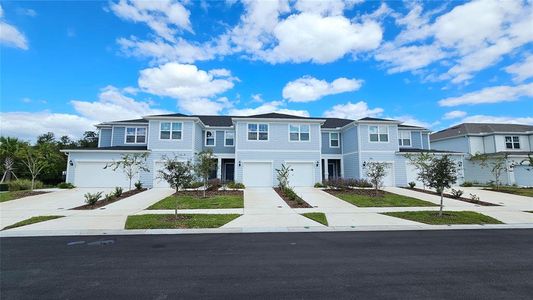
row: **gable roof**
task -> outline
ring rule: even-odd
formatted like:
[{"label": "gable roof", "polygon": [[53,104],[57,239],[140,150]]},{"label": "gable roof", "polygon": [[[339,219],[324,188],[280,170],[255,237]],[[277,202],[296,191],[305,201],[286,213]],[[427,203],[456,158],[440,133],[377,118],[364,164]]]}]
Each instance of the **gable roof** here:
[{"label": "gable roof", "polygon": [[208,115],[195,115],[195,117],[198,117],[206,126],[221,127],[231,127],[233,124],[232,120],[233,116],[228,116]]},{"label": "gable roof", "polygon": [[436,140],[454,137],[458,136],[473,135],[484,135],[496,133],[533,133],[533,126],[529,125],[513,124],[489,123],[463,123],[458,125],[436,132],[431,135],[431,140]]},{"label": "gable roof", "polygon": [[349,124],[354,121],[354,120],[338,118],[325,118],[326,121],[325,122],[322,126],[322,128],[338,128],[343,127]]},{"label": "gable roof", "polygon": [[317,118],[306,117],[294,115],[285,114],[277,113],[272,112],[274,113],[269,113],[259,114],[247,116],[242,116],[242,118],[259,118],[278,119],[319,119]]}]

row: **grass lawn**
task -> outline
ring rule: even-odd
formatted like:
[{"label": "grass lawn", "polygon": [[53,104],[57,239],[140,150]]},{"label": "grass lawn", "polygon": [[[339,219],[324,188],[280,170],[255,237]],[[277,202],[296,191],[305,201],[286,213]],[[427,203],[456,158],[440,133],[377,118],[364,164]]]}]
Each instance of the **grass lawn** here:
[{"label": "grass lawn", "polygon": [[438,211],[418,211],[414,212],[394,212],[382,213],[382,214],[418,222],[433,225],[463,224],[503,224],[501,221],[485,215],[476,212],[466,211],[444,211],[442,217],[438,217]]},{"label": "grass lawn", "polygon": [[533,188],[528,188],[510,187],[501,187],[497,190],[493,188],[488,188],[485,190],[490,190],[490,191],[506,193],[524,196],[533,197]]},{"label": "grass lawn", "polygon": [[316,212],[312,213],[303,213],[302,215],[312,220],[322,224],[326,226],[328,226],[328,222],[325,214],[320,212]]},{"label": "grass lawn", "polygon": [[18,222],[12,225],[6,227],[2,229],[4,230],[19,227],[28,225],[36,223],[42,222],[59,218],[63,217],[65,216],[61,216],[54,215],[50,216],[42,216],[32,217],[28,219]]},{"label": "grass lawn", "polygon": [[148,214],[144,215],[136,215],[128,216],[125,226],[125,229],[175,229],[198,228],[217,228],[235,219],[241,215],[237,214],[179,214],[177,221],[174,214]]},{"label": "grass lawn", "polygon": [[38,191],[30,192],[32,191],[27,191],[23,190],[25,191],[12,191],[4,192],[0,193],[0,202],[3,202],[18,199],[24,197],[41,194],[42,194],[47,192]]},{"label": "grass lawn", "polygon": [[[234,208],[243,208],[244,206],[243,195],[233,195],[230,194],[226,195],[215,195],[204,198],[194,195],[178,195],[178,209],[211,209]],[[176,205],[176,195],[171,195],[147,208],[151,210],[158,209],[175,209]]]},{"label": "grass lawn", "polygon": [[385,192],[384,191],[383,196],[375,196],[359,194],[352,192],[342,192],[334,193],[333,195],[345,201],[355,205],[359,207],[418,207],[437,206],[436,204],[429,202],[409,197],[391,193]]}]

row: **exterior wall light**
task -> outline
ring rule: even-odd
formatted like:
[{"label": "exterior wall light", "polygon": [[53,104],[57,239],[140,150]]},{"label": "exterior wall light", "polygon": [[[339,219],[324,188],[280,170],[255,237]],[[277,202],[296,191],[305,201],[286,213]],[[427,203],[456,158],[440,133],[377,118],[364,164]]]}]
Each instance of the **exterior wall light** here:
[{"label": "exterior wall light", "polygon": [[72,160],[70,160],[69,163],[70,166],[73,166],[74,164]]}]

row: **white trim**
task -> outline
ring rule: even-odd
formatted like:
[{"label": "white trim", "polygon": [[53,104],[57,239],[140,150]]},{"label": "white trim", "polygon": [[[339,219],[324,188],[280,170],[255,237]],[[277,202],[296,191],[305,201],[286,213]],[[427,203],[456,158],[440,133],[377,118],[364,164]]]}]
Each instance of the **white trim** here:
[{"label": "white trim", "polygon": [[[329,132],[329,147],[332,148],[340,148],[340,132]],[[337,134],[337,139],[338,145],[336,146],[332,146],[331,143],[332,140],[331,135],[333,134]]]},{"label": "white trim", "polygon": [[[306,143],[311,141],[311,125],[309,124],[290,123],[289,123],[288,126],[288,142],[290,143],[295,142],[297,143],[302,142]],[[302,140],[301,137],[301,126],[308,126],[309,130],[308,132],[309,138],[308,140]],[[290,134],[291,136],[291,126],[297,126],[298,128],[298,133],[297,131],[298,136],[298,140],[291,140]]]},{"label": "white trim", "polygon": [[[360,126],[359,124],[356,128],[357,132],[357,137],[358,141],[357,146],[357,152],[355,153],[359,153],[361,150],[362,136],[361,138],[360,131]],[[361,158],[359,157],[357,157],[357,161],[359,174],[359,178],[363,178]]]},{"label": "white trim", "polygon": [[150,152],[150,150],[104,150],[86,149],[62,149],[64,150],[60,150],[60,152],[67,153],[81,152],[100,153],[131,153],[146,152]]},{"label": "white trim", "polygon": [[322,157],[323,159],[327,158],[328,159],[342,159],[343,154],[323,154]]},{"label": "white trim", "polygon": [[[399,147],[406,148],[411,148],[413,147],[412,138],[412,132],[407,130],[398,130],[398,143]],[[403,145],[403,142],[404,138],[402,138],[401,133],[409,133],[409,145]],[[422,137],[421,138],[422,147],[423,149],[423,144]],[[401,140],[401,144],[400,142]]]},{"label": "white trim", "polygon": [[314,165],[315,168],[316,166],[316,161],[310,160],[284,160],[284,163],[297,163],[295,164],[302,163],[310,163]]},{"label": "white trim", "polygon": [[[168,142],[176,141],[180,141],[183,140],[184,128],[184,123],[182,122],[163,121],[159,121],[159,126],[158,137],[159,141]],[[181,130],[178,131],[181,132],[180,139],[174,139],[172,138],[172,134],[173,130],[172,129],[172,124],[175,123],[180,123],[181,125]],[[169,139],[161,139],[161,128],[163,123],[170,123],[170,127],[169,131],[170,135],[169,134]]]},{"label": "white trim", "polygon": [[112,126],[111,129],[111,136],[110,147],[114,146],[113,145],[114,135],[114,127],[116,126]]},{"label": "white trim", "polygon": [[321,151],[319,150],[288,150],[270,149],[240,149],[239,152],[295,152],[314,153],[321,153]]},{"label": "white trim", "polygon": [[[517,150],[525,150],[521,148],[521,146],[520,135],[504,135],[504,144],[505,150],[512,150],[510,151]],[[507,137],[510,137],[511,139],[511,148],[507,148],[507,144],[508,142],[506,140]],[[514,145],[515,144],[514,139],[516,136],[518,139],[518,148],[515,148]]]},{"label": "white trim", "polygon": [[105,159],[83,159],[79,160],[75,160],[72,162],[77,163],[86,163],[103,162],[108,163],[113,162],[113,160]]},{"label": "white trim", "polygon": [[[371,143],[390,143],[390,134],[389,125],[370,125],[370,124],[366,127],[368,127],[368,142]],[[378,128],[377,133],[378,137],[378,141],[371,141],[370,136],[371,135],[370,131],[370,127],[376,127]],[[381,134],[379,130],[380,127],[385,127],[387,130],[387,141],[383,141],[379,140],[382,138],[380,136]]]},{"label": "white trim", "polygon": [[213,156],[217,158],[228,159],[233,159],[235,158],[235,154],[233,153],[213,153]]},{"label": "white trim", "polygon": [[[235,149],[236,141],[236,131],[234,130],[224,130],[224,147],[234,147]],[[226,136],[228,132],[231,133],[233,133],[233,145],[227,145],[226,142],[227,139]]]},{"label": "white trim", "polygon": [[[246,135],[246,140],[249,142],[268,142],[270,138],[270,123],[260,122],[249,122],[251,123],[246,123],[247,134]],[[257,139],[249,139],[249,124],[253,124],[257,125],[257,132],[256,130],[257,135]],[[259,133],[260,133],[259,129],[259,125],[264,125],[266,124],[267,126],[267,139],[265,140],[260,140],[259,137]]]},{"label": "white trim", "polygon": [[360,152],[356,151],[354,151],[350,152],[341,154],[343,156],[348,155],[357,154]]},{"label": "white trim", "polygon": [[260,118],[246,117],[244,118],[232,118],[233,123],[234,122],[243,122],[241,121],[252,123],[258,123],[258,122],[262,123],[279,122],[284,123],[288,122],[305,123],[318,123],[323,124],[327,120],[323,119],[296,119],[274,118]]},{"label": "white trim", "polygon": [[395,153],[399,151],[396,150],[363,150],[359,152],[364,153],[377,153],[375,152],[380,153]]},{"label": "white trim", "polygon": [[[70,153],[66,153],[67,157],[67,165],[65,177],[65,182],[71,183],[73,183],[69,181],[70,167],[71,167],[70,164],[71,159],[70,158]],[[73,163],[74,165],[74,162]]]},{"label": "white trim", "polygon": [[[216,130],[210,130],[206,129],[204,132],[204,147],[216,147],[216,134],[217,134]],[[207,145],[207,133],[210,132],[212,133],[213,145]]]},{"label": "white trim", "polygon": [[[125,131],[124,132],[124,144],[137,145],[142,145],[147,144],[147,142],[148,128],[143,126],[138,126],[132,127],[134,126],[130,126],[128,127],[124,127]],[[144,138],[145,136],[145,141],[143,142],[137,142],[138,135],[137,133],[139,128],[141,128],[145,129],[145,133]],[[128,136],[127,132],[129,128],[132,129],[134,129],[134,142],[127,142],[127,136]]]},{"label": "white trim", "polygon": [[244,163],[248,163],[246,162],[253,163],[272,163],[272,165],[274,161],[272,160],[243,160],[242,159],[241,164]]},{"label": "white trim", "polygon": [[[98,134],[98,143],[97,147],[100,148],[101,146],[101,128],[97,128]],[[68,172],[68,167],[67,170]]]},{"label": "white trim", "polygon": [[170,148],[172,149],[167,148],[165,149],[151,149],[148,151],[157,152],[181,152],[194,152],[194,150],[192,149],[178,149]]}]

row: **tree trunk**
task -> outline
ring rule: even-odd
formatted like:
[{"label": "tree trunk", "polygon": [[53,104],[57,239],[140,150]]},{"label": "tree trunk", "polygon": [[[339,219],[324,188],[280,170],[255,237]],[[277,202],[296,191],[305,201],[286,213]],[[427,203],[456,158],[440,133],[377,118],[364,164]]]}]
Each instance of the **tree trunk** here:
[{"label": "tree trunk", "polygon": [[178,194],[179,188],[176,188],[176,198],[175,213],[175,219],[177,223],[178,217],[178,211],[177,213],[178,207],[179,202],[178,204],[179,195]]},{"label": "tree trunk", "polygon": [[440,202],[439,217],[442,217],[443,213],[443,197],[444,189],[442,189],[441,194]]},{"label": "tree trunk", "polygon": [[206,195],[206,191],[207,187],[208,179],[207,177],[204,177],[204,183],[203,196],[205,199]]},{"label": "tree trunk", "polygon": [[35,180],[35,176],[32,176],[31,189],[32,192],[34,189]]}]

